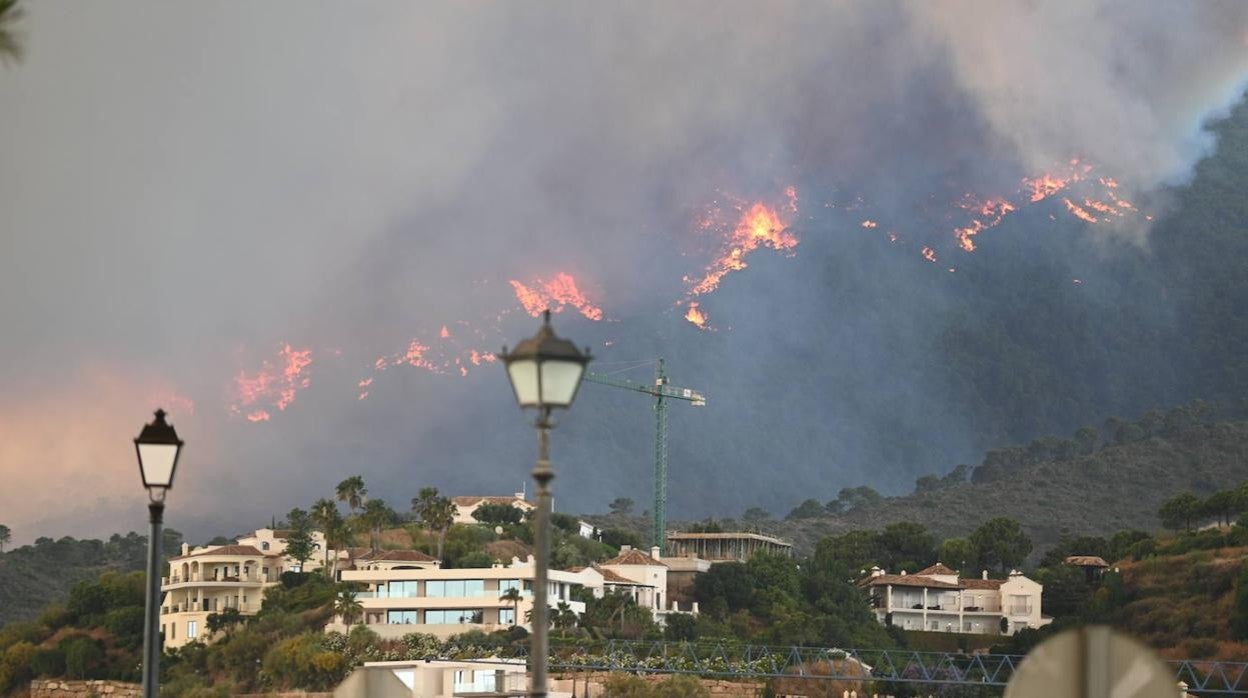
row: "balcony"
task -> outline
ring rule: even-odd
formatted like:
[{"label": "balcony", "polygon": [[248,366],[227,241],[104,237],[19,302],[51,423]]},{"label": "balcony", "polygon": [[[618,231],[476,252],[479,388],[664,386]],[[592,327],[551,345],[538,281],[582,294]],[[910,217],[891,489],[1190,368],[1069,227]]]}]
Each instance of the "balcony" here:
[{"label": "balcony", "polygon": [[1029,616],[1032,612],[1032,605],[1011,605],[1009,608],[1009,615],[1016,616]]}]

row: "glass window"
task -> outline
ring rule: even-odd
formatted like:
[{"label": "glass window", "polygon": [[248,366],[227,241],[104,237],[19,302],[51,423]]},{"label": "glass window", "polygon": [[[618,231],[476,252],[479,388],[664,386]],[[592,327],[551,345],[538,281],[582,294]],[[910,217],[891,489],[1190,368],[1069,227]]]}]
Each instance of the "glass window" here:
[{"label": "glass window", "polygon": [[484,596],[484,580],[466,580],[464,583],[464,595],[472,597]]},{"label": "glass window", "polygon": [[187,621],[187,632],[186,637],[189,639],[193,639],[197,637],[198,633],[198,621]]},{"label": "glass window", "polygon": [[510,625],[515,623],[515,610],[512,608],[499,609],[499,623],[502,624]]},{"label": "glass window", "polygon": [[499,591],[501,595],[510,589],[519,589],[520,585],[519,580],[499,580]]},{"label": "glass window", "polygon": [[387,624],[418,624],[417,612],[413,610],[408,611],[389,611],[387,615]]},{"label": "glass window", "polygon": [[430,581],[426,583],[426,597],[445,597],[445,582],[441,581]]}]

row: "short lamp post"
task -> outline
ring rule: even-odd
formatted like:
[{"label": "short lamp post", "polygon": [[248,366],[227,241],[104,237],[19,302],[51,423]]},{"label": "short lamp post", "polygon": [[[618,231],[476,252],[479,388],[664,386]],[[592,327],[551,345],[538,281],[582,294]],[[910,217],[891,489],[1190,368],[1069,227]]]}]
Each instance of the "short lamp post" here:
[{"label": "short lamp post", "polygon": [[162,648],[159,630],[160,572],[158,568],[161,554],[162,525],[165,495],[172,485],[183,441],[179,439],[174,428],[165,421],[166,412],[158,408],[153,422],[144,426],[140,434],[134,441],[144,487],[148,490],[150,521],[147,568],[147,582],[144,639],[144,655],[142,681],[144,698],[155,698],[159,693],[159,659]]},{"label": "short lamp post", "polygon": [[536,553],[530,651],[532,672],[530,684],[530,697],[541,698],[547,695],[548,620],[548,574],[550,547],[549,522],[551,515],[551,498],[550,483],[555,477],[549,461],[549,433],[552,428],[551,411],[557,408],[568,408],[574,401],[587,364],[592,358],[587,348],[583,354],[572,342],[556,336],[550,323],[550,310],[545,310],[542,327],[534,337],[521,341],[510,353],[505,346],[500,356],[505,366],[518,403],[522,409],[537,408],[536,425],[539,437],[538,459],[532,474],[537,486],[537,504],[534,535]]}]

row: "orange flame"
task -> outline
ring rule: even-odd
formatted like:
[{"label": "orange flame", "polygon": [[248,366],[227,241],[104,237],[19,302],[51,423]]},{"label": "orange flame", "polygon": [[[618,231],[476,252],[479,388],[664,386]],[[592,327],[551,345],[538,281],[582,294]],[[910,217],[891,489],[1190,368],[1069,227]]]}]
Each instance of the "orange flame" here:
[{"label": "orange flame", "polygon": [[601,308],[591,303],[579,289],[573,276],[560,271],[553,279],[547,280],[538,279],[529,286],[514,279],[510,281],[518,301],[529,314],[536,317],[547,308],[556,313],[562,312],[565,307],[572,307],[590,320],[599,321],[603,319],[603,312]]},{"label": "orange flame", "polygon": [[289,344],[284,344],[277,353],[277,365],[267,360],[263,361],[260,369],[254,375],[241,370],[235,379],[236,402],[230,406],[230,413],[241,414],[245,408],[252,408],[245,416],[250,422],[269,421],[272,415],[258,405],[267,405],[283,411],[294,402],[297,392],[310,386],[310,377],[306,371],[312,365],[311,349],[295,349]]},{"label": "orange flame", "polygon": [[[714,291],[727,274],[747,268],[745,258],[750,252],[764,246],[780,251],[792,250],[798,243],[798,238],[790,230],[787,223],[776,210],[758,201],[743,211],[735,227],[728,235],[720,252],[706,268],[703,276],[696,281],[686,277],[686,281],[691,283],[688,296],[703,295]],[[790,204],[795,205],[795,194],[790,199]]]},{"label": "orange flame", "polygon": [[704,312],[700,310],[698,302],[690,302],[688,309],[684,316],[687,321],[702,329],[706,328],[707,317]]},{"label": "orange flame", "polygon": [[1063,201],[1070,213],[1083,220],[1090,223],[1097,223],[1098,219],[1079,206],[1070,201],[1068,198],[1064,198]]},{"label": "orange flame", "polygon": [[921,251],[923,258],[929,262],[936,262],[937,258],[935,252],[932,248],[924,246]]}]

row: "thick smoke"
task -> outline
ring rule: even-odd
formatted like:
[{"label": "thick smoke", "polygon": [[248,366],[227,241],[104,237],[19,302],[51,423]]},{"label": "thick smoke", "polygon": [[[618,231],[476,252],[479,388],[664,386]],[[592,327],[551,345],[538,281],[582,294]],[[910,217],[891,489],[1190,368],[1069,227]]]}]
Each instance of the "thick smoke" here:
[{"label": "thick smoke", "polygon": [[[1210,144],[1201,122],[1231,104],[1248,72],[1248,12],[1242,4],[1032,3],[705,3],[480,5],[282,3],[189,5],[134,2],[105,7],[29,4],[26,63],[0,72],[5,128],[0,135],[0,322],[7,340],[0,351],[0,517],[21,539],[141,526],[143,514],[128,443],[151,402],[173,392],[193,398],[196,410],[174,415],[190,446],[171,512],[172,524],[199,534],[230,533],[328,493],[338,478],[359,472],[397,507],[425,483],[451,491],[509,492],[526,478],[532,434],[513,409],[500,371],[481,370],[462,380],[395,368],[378,377],[365,403],[354,388],[376,359],[459,319],[480,322],[514,306],[507,280],[574,272],[609,316],[602,325],[560,317],[561,331],[596,345],[602,363],[667,355],[676,378],[712,395],[705,412],[673,409],[673,516],[700,516],[760,504],[777,508],[867,481],[883,491],[903,489],[918,473],[974,456],[980,435],[954,412],[929,409],[949,387],[926,358],[957,300],[886,245],[862,243],[864,209],[910,237],[948,235],[944,204],[967,191],[996,194],[1015,190],[1020,179],[1079,156],[1140,192],[1184,178]],[[591,511],[615,495],[647,498],[651,421],[637,396],[588,391],[557,433],[560,508]],[[692,221],[713,200],[775,196],[790,183],[799,191],[801,245],[794,260],[761,254],[706,301],[723,330],[698,334],[671,306],[706,260]],[[311,386],[271,423],[253,426],[227,414],[232,378],[271,356],[281,341],[314,348]],[[499,340],[531,333],[534,322],[514,312],[503,322]]]}]

